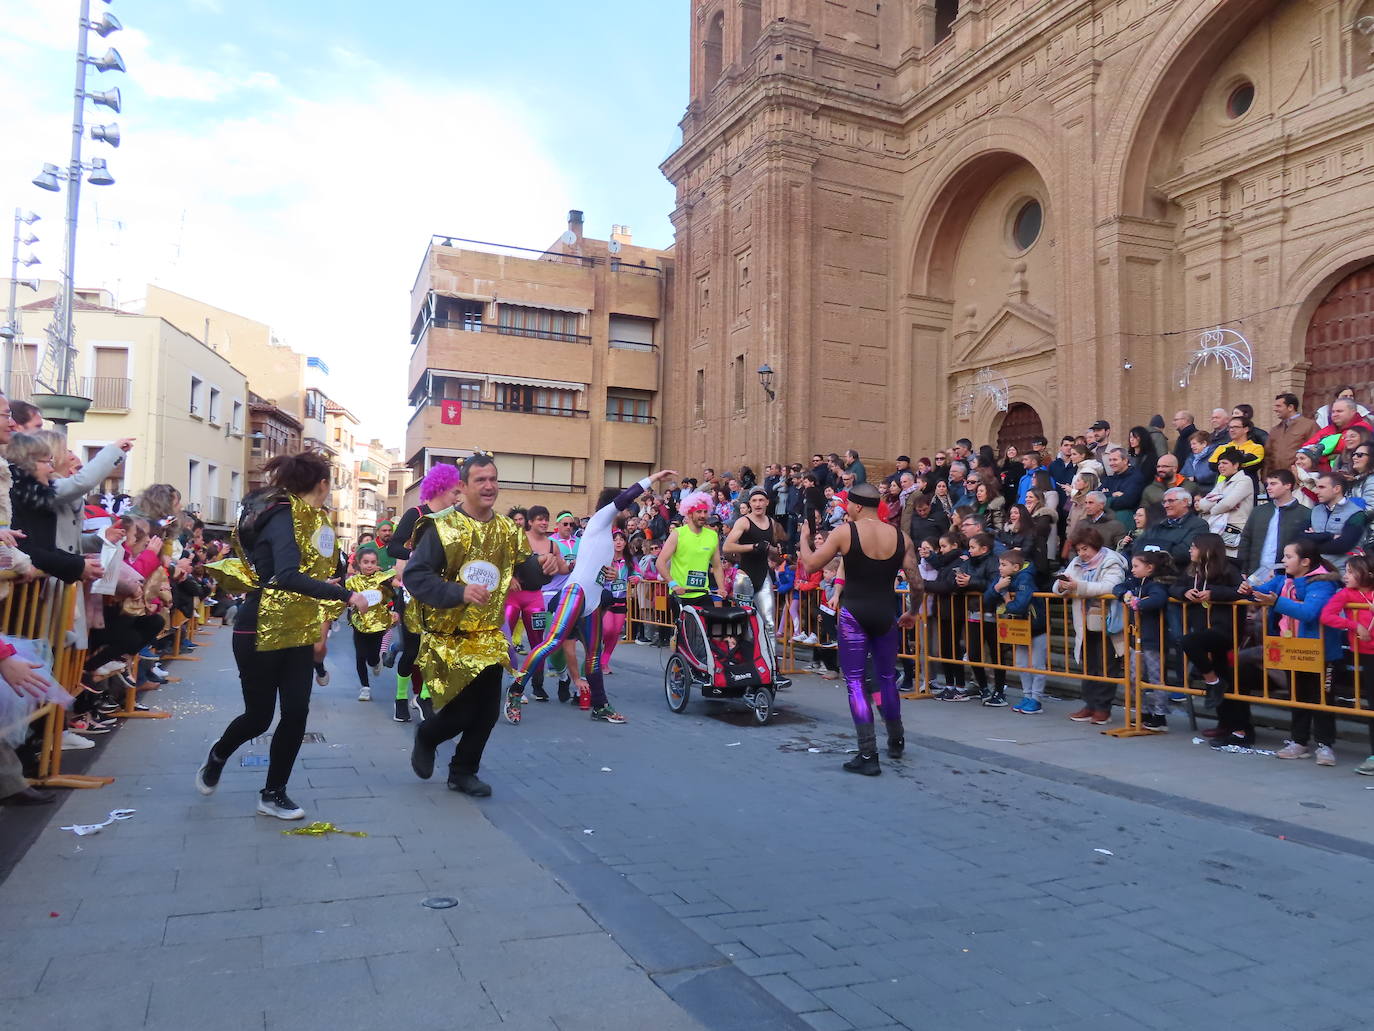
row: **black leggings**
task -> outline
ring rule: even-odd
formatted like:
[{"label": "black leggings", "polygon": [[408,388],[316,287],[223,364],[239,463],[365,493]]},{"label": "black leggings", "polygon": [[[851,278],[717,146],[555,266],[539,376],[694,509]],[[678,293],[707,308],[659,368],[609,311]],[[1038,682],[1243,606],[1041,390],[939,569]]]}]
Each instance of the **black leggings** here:
[{"label": "black leggings", "polygon": [[[989,612],[983,612],[981,622],[968,624],[970,660],[987,663],[1000,663],[1000,650],[997,638],[997,629],[994,614]],[[988,667],[979,665],[972,667],[975,681],[981,690],[986,690],[988,686]],[[998,668],[993,670],[993,681],[995,690],[1000,693],[1006,689],[1006,673],[1004,669]]]},{"label": "black leggings", "polygon": [[432,748],[461,734],[450,764],[450,775],[476,774],[488,739],[500,713],[502,696],[502,665],[492,665],[485,668],[454,698],[418,726],[415,736]]},{"label": "black leggings", "polygon": [[94,668],[117,657],[134,655],[145,646],[153,642],[162,631],[164,624],[162,617],[154,615],[131,616],[120,613],[114,614],[107,610],[105,627],[91,630],[90,637],[92,648],[86,664],[86,668]]},{"label": "black leggings", "polygon": [[409,677],[416,674],[414,665],[419,653],[421,642],[421,635],[410,632],[402,623],[397,623],[397,629],[401,636],[401,652],[396,664],[396,672],[399,677]]},{"label": "black leggings", "polygon": [[305,645],[265,652],[256,650],[257,633],[234,632],[232,642],[233,652],[239,671],[245,711],[230,723],[213,749],[215,758],[225,762],[247,741],[265,734],[270,727],[279,695],[282,715],[271,741],[269,766],[265,788],[269,790],[283,789],[288,781],[305,733],[312,687],[313,645]]},{"label": "black leggings", "polygon": [[380,664],[381,644],[386,631],[364,632],[354,627],[353,638],[357,671],[361,686],[369,687],[368,666]]},{"label": "black leggings", "polygon": [[966,668],[962,661],[964,646],[963,624],[956,617],[954,604],[941,599],[942,603],[937,608],[937,618],[941,660],[938,665],[943,674],[946,687],[964,688],[966,684]]}]

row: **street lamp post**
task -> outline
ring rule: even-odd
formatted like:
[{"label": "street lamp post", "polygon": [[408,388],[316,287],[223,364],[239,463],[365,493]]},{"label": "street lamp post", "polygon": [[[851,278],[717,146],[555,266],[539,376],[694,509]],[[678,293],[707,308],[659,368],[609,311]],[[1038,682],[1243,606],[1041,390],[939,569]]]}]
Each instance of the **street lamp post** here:
[{"label": "street lamp post", "polygon": [[[88,182],[94,185],[111,185],[114,181],[103,158],[94,158],[88,166],[82,164],[82,144],[85,133],[84,106],[88,99],[119,113],[122,104],[118,88],[96,93],[88,92],[86,85],[88,67],[93,66],[99,71],[125,71],[125,65],[119,53],[111,47],[101,58],[90,58],[88,50],[89,33],[93,30],[102,38],[122,28],[118,20],[107,12],[98,23],[90,20],[91,0],[81,0],[78,32],[70,162],[65,172],[46,164],[33,184],[53,192],[60,189],[59,180],[66,180],[67,189],[62,271],[59,291],[54,301],[54,322],[47,328],[48,350],[41,365],[43,385],[54,392],[46,395],[35,395],[34,400],[47,417],[56,422],[81,421],[91,401],[71,395],[74,355],[74,274],[82,172],[89,172]],[[119,142],[118,126],[93,127],[92,137],[117,147]]]},{"label": "street lamp post", "polygon": [[[17,309],[17,291],[22,282],[18,279],[20,265],[29,268],[40,262],[31,252],[21,263],[20,246],[31,246],[39,240],[32,232],[23,237],[23,226],[30,226],[41,218],[36,214],[16,207],[14,218],[14,230],[8,305],[6,323],[0,330],[0,337],[4,337],[3,388],[0,392],[8,394],[12,389],[13,358],[15,344],[20,332]],[[36,291],[39,285],[37,279],[27,279],[21,284]]]}]

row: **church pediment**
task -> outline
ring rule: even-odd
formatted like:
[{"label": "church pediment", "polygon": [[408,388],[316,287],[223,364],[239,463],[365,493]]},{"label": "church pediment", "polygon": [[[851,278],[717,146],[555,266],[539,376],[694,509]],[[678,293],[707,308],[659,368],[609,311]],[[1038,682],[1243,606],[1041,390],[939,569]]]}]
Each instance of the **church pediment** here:
[{"label": "church pediment", "polygon": [[955,336],[955,356],[948,371],[954,373],[1036,355],[1054,350],[1056,345],[1056,323],[1052,316],[1030,304],[1010,301],[980,330],[969,330]]}]

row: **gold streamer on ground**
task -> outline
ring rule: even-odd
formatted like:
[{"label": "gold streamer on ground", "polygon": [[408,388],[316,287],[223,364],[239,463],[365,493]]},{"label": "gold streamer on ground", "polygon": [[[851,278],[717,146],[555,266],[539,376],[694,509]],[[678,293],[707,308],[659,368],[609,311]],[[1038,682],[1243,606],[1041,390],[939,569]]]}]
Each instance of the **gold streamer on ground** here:
[{"label": "gold streamer on ground", "polygon": [[368,836],[366,832],[344,830],[339,828],[330,822],[317,821],[301,827],[281,831],[285,835],[316,836],[324,836],[334,833],[363,838]]}]

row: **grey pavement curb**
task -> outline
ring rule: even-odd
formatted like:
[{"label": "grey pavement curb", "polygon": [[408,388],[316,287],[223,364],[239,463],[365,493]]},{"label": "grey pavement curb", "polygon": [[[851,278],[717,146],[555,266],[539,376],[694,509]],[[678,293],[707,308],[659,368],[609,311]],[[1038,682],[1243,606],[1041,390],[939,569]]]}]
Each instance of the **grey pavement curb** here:
[{"label": "grey pavement curb", "polygon": [[749,1028],[770,1031],[807,1031],[814,1026],[795,1014],[749,976],[721,956],[720,952],[580,843],[573,841],[524,800],[509,800],[500,808],[483,808],[487,820],[527,850],[528,854],[567,886],[590,914],[670,998],[705,1026],[723,1031]]}]

